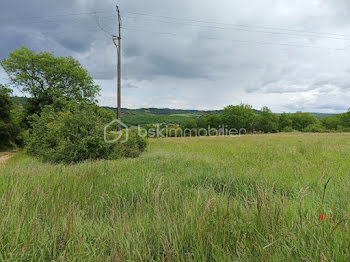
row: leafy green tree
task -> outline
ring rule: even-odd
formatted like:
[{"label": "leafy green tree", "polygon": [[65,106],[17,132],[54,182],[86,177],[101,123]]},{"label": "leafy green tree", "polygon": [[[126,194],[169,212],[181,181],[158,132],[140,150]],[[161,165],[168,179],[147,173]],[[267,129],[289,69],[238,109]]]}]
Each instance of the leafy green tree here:
[{"label": "leafy green tree", "polygon": [[337,115],[335,116],[325,117],[320,120],[321,123],[324,128],[330,130],[337,130],[343,124],[339,115]]},{"label": "leafy green tree", "polygon": [[86,70],[82,68],[79,62],[71,57],[55,57],[52,53],[44,52],[35,53],[27,48],[23,47],[9,54],[8,58],[1,61],[3,66],[11,77],[12,84],[17,87],[25,93],[30,95],[27,105],[27,110],[29,115],[36,113],[40,113],[45,106],[54,103],[54,100],[62,97],[68,100],[83,101],[89,104],[96,103],[95,98],[100,90]]},{"label": "leafy green tree", "polygon": [[290,114],[290,118],[292,121],[292,126],[294,130],[302,131],[307,127],[310,125],[318,123],[318,119],[313,115],[310,113],[297,112],[293,114]]},{"label": "leafy green tree", "polygon": [[292,120],[290,116],[290,114],[284,113],[282,113],[279,117],[279,129],[280,131],[285,130],[290,130],[290,129],[292,126]]},{"label": "leafy green tree", "polygon": [[223,110],[222,115],[222,119],[224,124],[229,128],[235,128],[238,130],[242,128],[246,129],[247,130],[251,130],[254,128],[256,120],[256,116],[254,112],[254,111],[250,105],[240,104],[242,105],[234,106],[232,105],[228,106]]},{"label": "leafy green tree", "polygon": [[261,132],[267,133],[278,132],[279,128],[279,120],[277,115],[271,112],[271,110],[267,107],[263,107],[257,119],[257,123],[256,127],[258,131],[263,131]]},{"label": "leafy green tree", "polygon": [[16,139],[20,132],[20,122],[19,113],[16,109],[11,97],[12,90],[7,88],[0,84],[0,149],[5,149],[15,144]]},{"label": "leafy green tree", "polygon": [[348,127],[350,127],[350,111],[347,112],[339,115],[340,125],[347,128]]},{"label": "leafy green tree", "polygon": [[214,113],[206,116],[205,119],[206,124],[205,128],[208,128],[210,125],[210,128],[215,128],[217,129],[223,125],[222,120],[220,116],[220,115]]}]

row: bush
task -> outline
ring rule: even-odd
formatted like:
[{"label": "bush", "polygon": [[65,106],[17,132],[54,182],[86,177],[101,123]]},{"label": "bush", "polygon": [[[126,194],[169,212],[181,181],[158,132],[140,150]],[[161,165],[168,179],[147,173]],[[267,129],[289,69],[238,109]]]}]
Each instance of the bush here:
[{"label": "bush", "polygon": [[13,90],[7,88],[0,84],[0,150],[6,150],[12,148],[16,146],[17,138],[21,131],[21,125],[20,127],[21,119],[21,113],[13,102],[10,97]]},{"label": "bush", "polygon": [[293,132],[294,131],[292,126],[287,126],[283,128],[282,131],[283,132]]},{"label": "bush", "polygon": [[307,126],[307,127],[303,129],[303,132],[309,132],[316,133],[325,132],[325,130],[323,126],[319,123],[315,123],[317,124],[311,124]]},{"label": "bush", "polygon": [[347,132],[345,133],[350,132],[350,127],[340,127],[337,129],[341,132]]},{"label": "bush", "polygon": [[309,125],[318,124],[319,122],[317,118],[313,115],[310,113],[297,112],[293,114],[290,114],[290,116],[289,116],[292,121],[292,125],[294,130],[303,131],[303,130],[308,128]]},{"label": "bush", "polygon": [[[147,144],[145,140],[133,132],[130,132],[128,141],[123,144],[119,142],[113,143],[106,143],[104,140],[104,129],[105,125],[111,122],[115,117],[114,113],[109,110],[100,108],[96,105],[89,105],[83,102],[79,103],[71,101],[72,102],[57,102],[53,105],[47,106],[42,111],[41,116],[34,115],[32,119],[32,133],[29,139],[28,146],[28,154],[39,157],[45,161],[56,163],[74,163],[86,160],[105,159],[116,159],[122,157],[135,157],[145,150]],[[108,133],[109,139],[113,139],[115,135]],[[109,130],[115,130],[117,125],[112,125]]]}]

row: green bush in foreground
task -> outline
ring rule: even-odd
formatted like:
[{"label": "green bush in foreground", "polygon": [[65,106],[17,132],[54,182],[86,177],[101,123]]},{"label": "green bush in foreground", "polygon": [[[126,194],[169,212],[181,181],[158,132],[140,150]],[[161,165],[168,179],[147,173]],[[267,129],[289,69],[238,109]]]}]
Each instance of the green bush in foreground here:
[{"label": "green bush in foreground", "polygon": [[[106,143],[104,140],[104,127],[116,117],[113,112],[99,107],[96,105],[88,105],[85,103],[72,102],[65,103],[56,102],[54,105],[45,107],[40,117],[37,115],[33,116],[32,122],[33,130],[28,142],[28,154],[39,157],[45,161],[56,163],[74,163],[86,160],[105,159],[117,159],[123,157],[137,157],[146,147],[146,141],[133,132],[130,132],[128,141],[123,144],[119,142],[113,143]],[[109,140],[114,139],[113,134],[109,134]],[[109,130],[115,130],[117,126],[111,126]],[[127,134],[123,134],[124,138]]]}]

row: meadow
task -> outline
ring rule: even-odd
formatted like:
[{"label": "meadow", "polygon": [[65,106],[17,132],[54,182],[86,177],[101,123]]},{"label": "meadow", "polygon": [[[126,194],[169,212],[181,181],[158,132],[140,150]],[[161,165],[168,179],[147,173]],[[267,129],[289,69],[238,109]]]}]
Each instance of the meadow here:
[{"label": "meadow", "polygon": [[350,261],[350,233],[350,134],[291,134],[251,135],[237,137],[218,137],[149,139],[149,149],[138,158],[112,161],[97,161],[65,166],[42,163],[21,152],[0,167],[0,261]]}]

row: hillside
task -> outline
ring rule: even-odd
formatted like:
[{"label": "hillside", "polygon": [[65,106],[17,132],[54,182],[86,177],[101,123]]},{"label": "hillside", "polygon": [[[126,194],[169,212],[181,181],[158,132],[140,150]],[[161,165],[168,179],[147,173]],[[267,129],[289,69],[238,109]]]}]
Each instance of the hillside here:
[{"label": "hillside", "polygon": [[[129,126],[142,125],[162,123],[167,124],[177,124],[182,125],[187,121],[193,119],[197,119],[203,117],[208,114],[215,113],[220,113],[221,110],[206,111],[202,110],[188,110],[180,109],[158,108],[146,108],[134,109],[122,108],[123,122]],[[21,105],[25,105],[27,97],[16,97],[18,96],[12,98],[15,102]],[[320,113],[311,113],[318,118],[321,118],[335,115],[336,114]],[[116,108],[110,107],[104,107],[104,108],[112,110],[116,112]],[[254,110],[256,114],[259,114],[260,110]]]},{"label": "hillside", "polygon": [[[207,111],[193,110],[171,109],[146,108],[136,109],[132,109],[122,108],[122,112],[123,122],[128,125],[143,125],[160,123],[169,124],[178,124],[180,125],[191,119],[197,119],[211,113],[218,113],[221,111]],[[110,109],[116,112],[116,108],[104,107]]]}]

